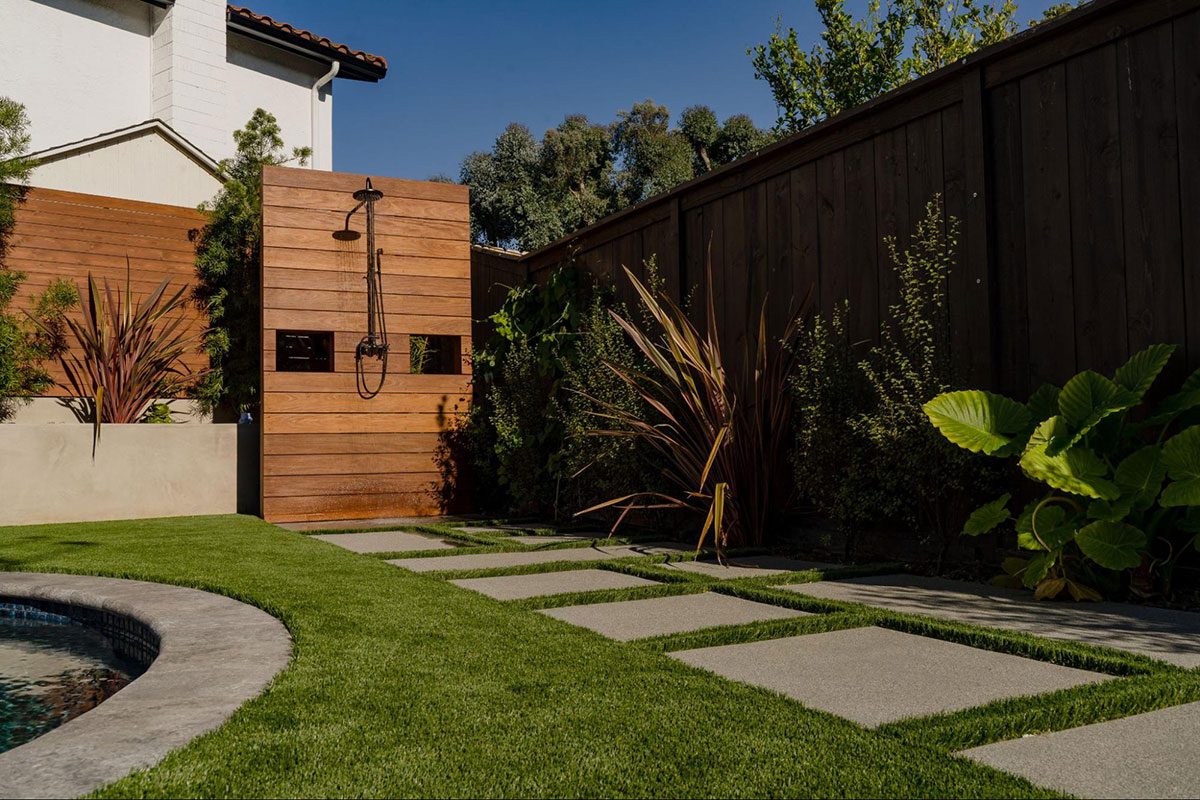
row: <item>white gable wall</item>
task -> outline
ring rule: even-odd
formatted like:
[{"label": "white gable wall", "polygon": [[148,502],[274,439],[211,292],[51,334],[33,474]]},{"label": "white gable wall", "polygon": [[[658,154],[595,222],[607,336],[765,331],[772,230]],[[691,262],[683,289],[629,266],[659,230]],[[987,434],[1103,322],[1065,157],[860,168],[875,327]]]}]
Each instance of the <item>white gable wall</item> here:
[{"label": "white gable wall", "polygon": [[36,170],[33,183],[39,187],[172,205],[193,207],[212,198],[220,188],[220,182],[190,156],[157,131],[152,129],[109,141],[57,158],[46,159]]},{"label": "white gable wall", "polygon": [[[329,71],[330,66],[235,33],[227,35],[227,59],[228,91],[225,126],[232,131],[243,126],[257,107],[272,110],[278,120],[287,149],[311,146],[311,88],[318,78]],[[332,170],[332,81],[321,90],[318,111],[318,138],[314,151],[316,155],[314,168]],[[218,159],[232,154],[232,145],[227,151],[214,154]]]},{"label": "white gable wall", "polygon": [[31,121],[32,151],[55,147],[149,119],[151,55],[150,38],[155,8],[150,4],[125,0],[0,0],[0,26],[5,42],[0,51],[0,94],[24,103]]},{"label": "white gable wall", "polygon": [[[243,126],[258,106],[277,116],[287,148],[311,145],[311,86],[331,65],[227,30],[224,0],[177,0],[166,11],[139,0],[0,0],[0,26],[7,44],[0,51],[0,94],[24,103],[31,120],[31,151],[50,149],[158,118],[216,161],[234,155],[233,131]],[[102,166],[90,152],[65,156],[35,172],[32,184],[48,186],[66,181],[73,162],[80,159],[78,181],[92,185],[109,166]],[[320,94],[314,167],[332,169],[332,84]],[[150,182],[137,199],[160,201],[166,174],[133,168],[134,173]],[[122,189],[72,190],[129,197],[131,177],[120,178]],[[185,181],[178,194],[192,198],[197,185],[211,184],[211,176]],[[167,154],[156,145],[140,143],[136,149],[156,148],[154,163],[163,164]],[[124,148],[119,155],[122,163],[132,163]],[[104,153],[104,163],[111,166],[113,153]]]}]

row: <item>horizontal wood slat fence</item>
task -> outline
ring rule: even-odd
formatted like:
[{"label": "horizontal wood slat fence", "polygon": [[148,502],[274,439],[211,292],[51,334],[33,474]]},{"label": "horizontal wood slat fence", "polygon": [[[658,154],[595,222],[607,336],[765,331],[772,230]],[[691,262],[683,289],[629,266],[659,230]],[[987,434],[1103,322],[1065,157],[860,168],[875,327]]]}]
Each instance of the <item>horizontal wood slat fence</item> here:
[{"label": "horizontal wood slat fence", "polygon": [[719,326],[726,342],[739,351],[765,297],[772,322],[780,323],[791,303],[812,287],[815,307],[827,313],[842,297],[851,303],[850,333],[856,340],[873,338],[898,292],[882,238],[895,235],[904,243],[934,193],[943,195],[945,211],[960,219],[959,263],[948,284],[954,362],[967,382],[1022,394],[1046,380],[1061,381],[1079,369],[1111,370],[1134,350],[1160,340],[1183,346],[1172,377],[1200,364],[1200,0],[1098,0],[1086,7],[979,53],[733,164],[604,220],[536,252],[512,259],[478,248],[473,253],[473,314],[483,320],[503,298],[494,285],[521,274],[541,280],[558,264],[573,262],[615,285],[624,299],[633,300],[621,264],[642,276],[642,261],[652,257],[676,300],[704,282],[709,248]]},{"label": "horizontal wood slat fence", "polygon": [[[376,246],[382,248],[382,289],[390,347],[387,379],[378,395],[366,400],[357,391],[354,352],[367,326],[366,235],[355,241],[336,241],[331,234],[342,227],[366,176],[277,167],[264,169],[262,473],[262,514],[270,522],[322,520],[433,514],[443,509],[438,489],[442,480],[435,459],[440,436],[466,408],[469,396],[469,360],[464,358],[460,374],[410,374],[409,334],[437,334],[461,337],[461,353],[470,354],[471,332],[469,216],[466,187],[372,177],[373,185],[385,195],[376,205]],[[333,372],[276,372],[276,330],[331,331],[334,342]],[[375,386],[380,362],[368,359],[366,382]],[[357,213],[349,225],[359,232],[365,231],[365,212]]]},{"label": "horizontal wood slat fence", "polygon": [[[102,288],[105,278],[111,286],[125,292],[127,278],[135,299],[151,293],[165,278],[171,280],[171,291],[195,282],[193,233],[206,223],[206,216],[196,209],[32,187],[15,211],[15,221],[4,264],[27,275],[14,300],[15,309],[32,310],[33,298],[57,279],[65,279],[79,289],[82,302],[86,302],[87,276],[90,272]],[[56,362],[43,365],[57,383],[46,395],[60,398],[72,395],[61,367]],[[192,304],[186,310],[190,330],[198,334],[207,324],[206,314]],[[185,358],[185,365],[194,370],[206,368],[209,360],[197,349]],[[81,318],[78,308],[71,316]]]}]

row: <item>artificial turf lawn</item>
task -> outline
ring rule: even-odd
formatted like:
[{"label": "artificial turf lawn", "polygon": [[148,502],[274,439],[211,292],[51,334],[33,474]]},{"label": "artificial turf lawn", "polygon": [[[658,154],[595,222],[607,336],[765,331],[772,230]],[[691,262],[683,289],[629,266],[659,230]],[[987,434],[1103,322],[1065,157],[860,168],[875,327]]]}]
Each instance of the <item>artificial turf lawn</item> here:
[{"label": "artificial turf lawn", "polygon": [[160,765],[106,787],[100,796],[930,796],[1049,796],[1026,782],[902,737],[873,732],[767,692],[689,668],[650,648],[620,644],[553,619],[246,517],[227,516],[121,522],[0,528],[0,569],[74,572],[172,583],[217,592],[257,605],[283,620],[294,638],[294,660],[262,696],[244,705],[226,725],[167,757]]}]

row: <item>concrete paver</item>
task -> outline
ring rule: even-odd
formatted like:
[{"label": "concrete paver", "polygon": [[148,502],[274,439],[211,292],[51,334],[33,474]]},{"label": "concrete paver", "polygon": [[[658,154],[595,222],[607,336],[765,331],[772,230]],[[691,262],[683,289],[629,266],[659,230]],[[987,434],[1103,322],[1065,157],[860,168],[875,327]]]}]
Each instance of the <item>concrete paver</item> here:
[{"label": "concrete paver", "polygon": [[454,580],[450,582],[461,587],[474,590],[499,600],[513,600],[534,597],[585,591],[633,588],[656,585],[655,581],[608,570],[594,569],[581,569],[568,571]]},{"label": "concrete paver", "polygon": [[959,710],[1004,698],[1036,694],[1106,680],[1108,676],[920,636],[873,627],[867,627],[772,640],[676,652],[671,654],[674,658],[734,680],[780,692],[808,706],[842,716],[869,727],[909,717]]},{"label": "concrete paver", "polygon": [[704,593],[548,609],[540,612],[549,616],[590,629],[616,640],[623,641],[695,630],[721,625],[742,624],[756,621],[804,616],[803,612],[710,592]]},{"label": "concrete paver", "polygon": [[416,533],[400,531],[374,531],[370,532],[313,535],[312,538],[331,543],[357,553],[408,552],[425,550],[450,549],[456,546],[441,539]]},{"label": "concrete paver", "polygon": [[1194,798],[1200,786],[1200,760],[1197,756],[1200,739],[1200,703],[1192,703],[1091,725],[987,745],[962,752],[964,756],[1025,778],[1034,783],[1081,797],[1110,798]]},{"label": "concrete paver", "polygon": [[891,610],[923,615],[1131,651],[1187,668],[1200,666],[1200,613],[1187,612],[1117,603],[1074,603],[1034,601],[1031,593],[959,581],[909,575],[892,575],[791,585],[780,587],[815,597],[860,603]]}]

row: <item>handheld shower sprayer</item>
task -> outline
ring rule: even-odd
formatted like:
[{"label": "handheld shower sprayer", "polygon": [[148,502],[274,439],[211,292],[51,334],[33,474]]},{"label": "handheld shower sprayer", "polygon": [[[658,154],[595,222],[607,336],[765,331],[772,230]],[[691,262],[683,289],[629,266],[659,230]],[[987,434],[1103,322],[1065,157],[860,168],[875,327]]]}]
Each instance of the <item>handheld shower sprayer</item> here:
[{"label": "handheld shower sprayer", "polygon": [[[350,228],[351,217],[365,207],[366,212],[367,258],[366,280],[367,296],[367,332],[357,345],[355,351],[356,373],[356,384],[359,395],[367,400],[376,396],[382,388],[387,375],[387,365],[389,348],[383,302],[380,263],[383,251],[375,246],[375,219],[374,204],[384,196],[382,191],[374,188],[368,176],[364,188],[353,192],[353,199],[359,202],[347,214],[343,228],[333,232],[333,238],[339,241],[356,241],[362,236],[359,232]],[[380,359],[381,365],[378,384],[372,389],[367,384],[364,362],[368,358]]]}]

